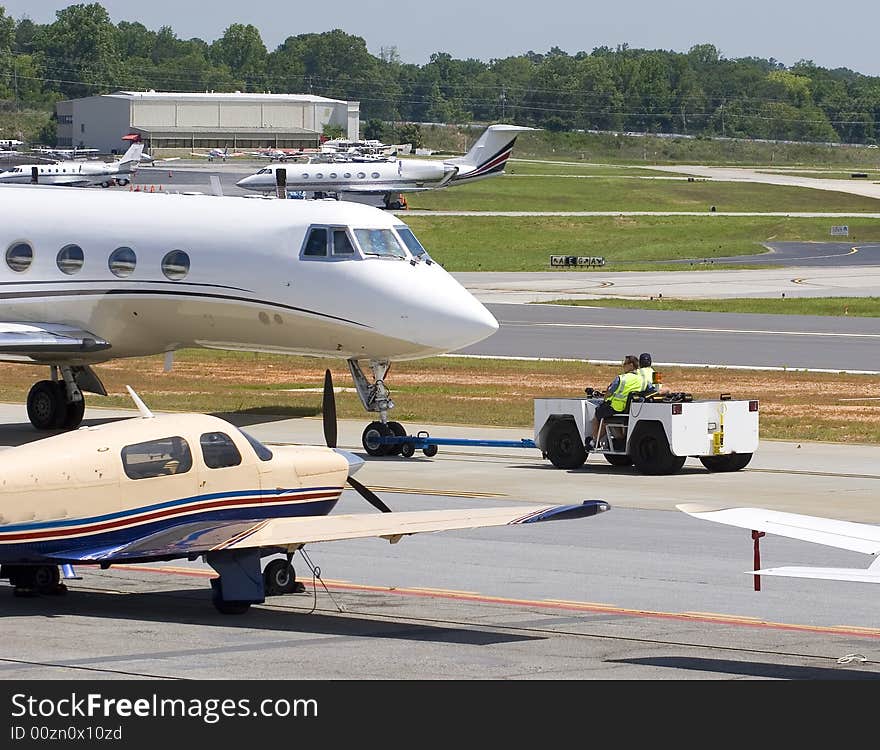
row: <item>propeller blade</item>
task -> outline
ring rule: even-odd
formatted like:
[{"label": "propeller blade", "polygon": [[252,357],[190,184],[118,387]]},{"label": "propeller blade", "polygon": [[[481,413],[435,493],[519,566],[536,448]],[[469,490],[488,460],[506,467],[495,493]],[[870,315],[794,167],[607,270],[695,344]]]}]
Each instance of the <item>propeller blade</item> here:
[{"label": "propeller blade", "polygon": [[331,372],[328,368],[325,372],[322,407],[323,427],[326,445],[331,448],[337,447],[337,423],[335,397],[333,388]]},{"label": "propeller blade", "polygon": [[349,476],[347,480],[350,485],[366,500],[379,510],[385,513],[392,512],[390,508],[386,505],[370,490],[352,477]]}]

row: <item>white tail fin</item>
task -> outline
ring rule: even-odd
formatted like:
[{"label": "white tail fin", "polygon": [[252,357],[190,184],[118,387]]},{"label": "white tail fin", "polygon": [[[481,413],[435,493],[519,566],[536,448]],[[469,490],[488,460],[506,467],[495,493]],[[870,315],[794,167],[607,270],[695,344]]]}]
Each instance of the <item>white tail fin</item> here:
[{"label": "white tail fin", "polygon": [[496,124],[488,127],[464,156],[446,160],[446,163],[459,167],[458,173],[454,180],[456,182],[503,173],[507,161],[511,154],[518,133],[536,129],[527,127],[502,124]]},{"label": "white tail fin", "polygon": [[136,170],[141,161],[141,157],[144,147],[143,142],[135,142],[130,146],[121,159],[118,165],[118,169],[119,173],[130,172]]}]

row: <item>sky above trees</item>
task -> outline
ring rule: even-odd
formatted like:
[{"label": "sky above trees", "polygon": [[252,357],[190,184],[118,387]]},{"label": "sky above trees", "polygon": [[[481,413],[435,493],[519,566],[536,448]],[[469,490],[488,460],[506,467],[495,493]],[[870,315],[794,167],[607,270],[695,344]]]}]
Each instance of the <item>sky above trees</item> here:
[{"label": "sky above trees", "polygon": [[[599,47],[628,47],[683,52],[698,44],[712,44],[727,58],[755,57],[778,60],[788,67],[806,59],[824,68],[847,68],[866,75],[880,76],[880,57],[876,53],[876,37],[880,22],[880,3],[863,0],[842,0],[821,9],[798,0],[747,0],[695,3],[690,0],[627,0],[621,3],[601,3],[578,0],[559,0],[547,5],[506,0],[446,0],[440,3],[391,3],[381,0],[336,0],[325,5],[271,0],[214,0],[210,3],[182,3],[175,0],[155,0],[133,6],[129,0],[108,0],[103,3],[114,23],[137,20],[153,30],[169,24],[182,39],[197,37],[212,43],[232,23],[256,26],[270,52],[289,36],[339,29],[365,39],[371,53],[378,56],[382,49],[395,48],[404,63],[426,64],[434,52],[446,52],[458,59],[474,58],[483,61],[534,52],[545,53],[554,46],[573,55]],[[70,5],[49,0],[5,0],[6,13],[16,19],[26,16],[39,24],[53,22],[56,11]]]}]

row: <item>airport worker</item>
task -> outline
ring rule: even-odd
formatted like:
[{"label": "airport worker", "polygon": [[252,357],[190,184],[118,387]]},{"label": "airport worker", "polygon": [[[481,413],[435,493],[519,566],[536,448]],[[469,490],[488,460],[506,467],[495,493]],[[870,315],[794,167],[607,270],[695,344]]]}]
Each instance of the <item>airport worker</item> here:
[{"label": "airport worker", "polygon": [[655,372],[652,363],[652,358],[651,354],[646,352],[639,355],[639,367],[637,371],[642,377],[644,385],[641,390],[646,393],[654,393],[659,392],[660,388],[655,382]]},{"label": "airport worker", "polygon": [[597,445],[600,425],[602,421],[617,414],[624,413],[627,407],[630,395],[643,391],[644,383],[643,377],[639,372],[639,358],[634,355],[627,355],[623,362],[623,371],[609,385],[605,392],[605,400],[596,408],[592,422],[592,434],[586,446],[587,450],[594,450]]},{"label": "airport worker", "polygon": [[652,365],[652,357],[650,353],[642,353],[639,357],[639,366],[638,373],[643,377],[645,385],[642,390],[647,395],[661,395],[669,392],[665,390],[657,380],[655,371]]}]

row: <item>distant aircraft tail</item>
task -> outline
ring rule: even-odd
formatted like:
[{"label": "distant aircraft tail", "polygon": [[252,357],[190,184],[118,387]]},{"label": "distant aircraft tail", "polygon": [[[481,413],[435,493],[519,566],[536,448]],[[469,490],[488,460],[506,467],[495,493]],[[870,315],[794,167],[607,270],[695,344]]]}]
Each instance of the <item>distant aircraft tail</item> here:
[{"label": "distant aircraft tail", "polygon": [[125,153],[119,163],[118,168],[118,173],[128,173],[136,170],[140,163],[144,146],[143,142],[136,142],[131,145]]},{"label": "distant aircraft tail", "polygon": [[464,156],[446,160],[445,162],[458,168],[457,174],[450,182],[460,182],[483,178],[503,173],[507,161],[511,155],[517,136],[519,132],[536,130],[533,128],[502,124],[496,124],[488,127]]}]

